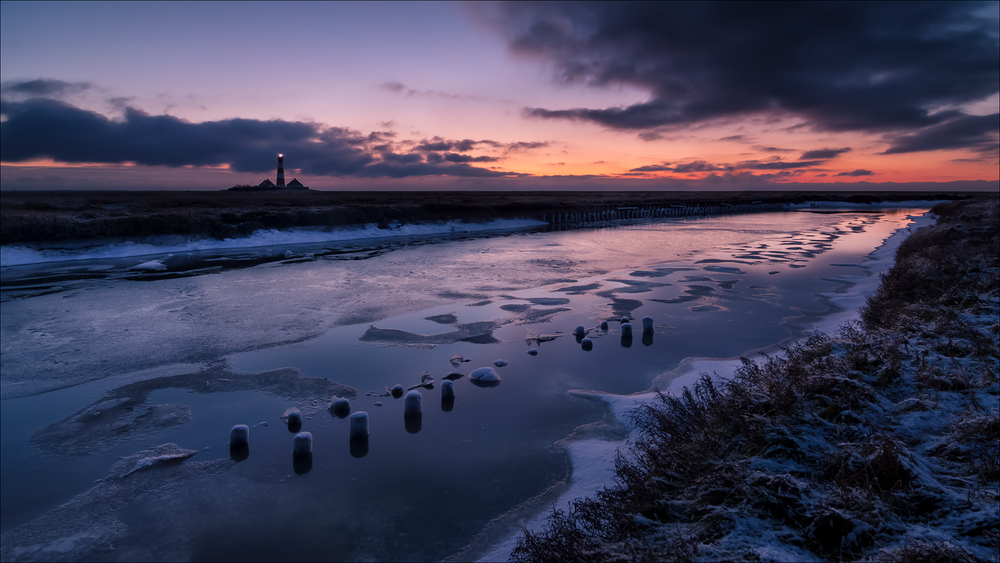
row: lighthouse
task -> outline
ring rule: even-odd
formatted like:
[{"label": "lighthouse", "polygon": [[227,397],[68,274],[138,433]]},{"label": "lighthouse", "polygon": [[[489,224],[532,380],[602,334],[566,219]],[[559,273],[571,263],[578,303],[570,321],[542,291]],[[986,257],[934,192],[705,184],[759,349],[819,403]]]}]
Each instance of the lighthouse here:
[{"label": "lighthouse", "polygon": [[283,154],[279,152],[278,157],[276,183],[272,183],[268,178],[256,186],[245,185],[235,186],[231,190],[252,191],[283,189],[296,190],[308,190],[309,188],[304,185],[294,177],[286,186],[283,163]]}]

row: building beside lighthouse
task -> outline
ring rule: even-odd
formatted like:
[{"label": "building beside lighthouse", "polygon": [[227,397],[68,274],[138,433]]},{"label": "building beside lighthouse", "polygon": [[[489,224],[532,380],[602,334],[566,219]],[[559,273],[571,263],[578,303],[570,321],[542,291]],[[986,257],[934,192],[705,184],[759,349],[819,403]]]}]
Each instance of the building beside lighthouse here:
[{"label": "building beside lighthouse", "polygon": [[244,191],[281,190],[286,189],[309,189],[295,178],[286,185],[284,176],[283,153],[278,154],[276,183],[271,181],[269,178],[264,180],[258,186],[244,185],[235,186],[229,190]]}]

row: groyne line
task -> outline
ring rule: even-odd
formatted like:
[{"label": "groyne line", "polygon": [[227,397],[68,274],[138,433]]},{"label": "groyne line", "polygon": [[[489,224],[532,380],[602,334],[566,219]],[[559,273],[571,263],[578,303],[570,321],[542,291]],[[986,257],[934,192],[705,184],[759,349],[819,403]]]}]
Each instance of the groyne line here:
[{"label": "groyne line", "polygon": [[553,226],[574,226],[613,221],[716,215],[761,212],[786,209],[789,204],[781,202],[752,202],[750,203],[722,203],[683,205],[654,205],[648,204],[626,205],[606,205],[588,206],[576,209],[544,212],[539,218]]}]

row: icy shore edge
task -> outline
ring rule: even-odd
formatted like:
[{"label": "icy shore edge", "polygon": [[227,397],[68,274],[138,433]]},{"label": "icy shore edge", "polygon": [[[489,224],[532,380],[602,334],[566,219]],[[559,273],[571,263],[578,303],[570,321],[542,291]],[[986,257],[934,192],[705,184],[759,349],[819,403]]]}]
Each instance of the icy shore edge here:
[{"label": "icy shore edge", "polygon": [[330,229],[303,227],[281,230],[271,229],[258,231],[249,236],[221,239],[204,238],[182,239],[178,237],[156,237],[139,241],[95,241],[73,244],[50,243],[35,245],[20,244],[0,246],[0,267],[5,267],[54,262],[123,258],[191,252],[235,250],[280,245],[329,243],[376,240],[401,237],[417,237],[456,234],[482,234],[535,228],[545,226],[546,222],[529,219],[497,219],[489,222],[474,222],[452,221],[436,223],[391,224],[384,229],[373,223],[354,227]]}]

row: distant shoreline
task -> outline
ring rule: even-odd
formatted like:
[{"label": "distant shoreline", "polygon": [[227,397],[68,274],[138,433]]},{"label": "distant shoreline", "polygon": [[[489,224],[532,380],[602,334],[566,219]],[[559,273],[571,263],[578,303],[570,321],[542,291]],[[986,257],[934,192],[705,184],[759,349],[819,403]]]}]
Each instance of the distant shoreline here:
[{"label": "distant shoreline", "polygon": [[543,219],[553,215],[640,206],[653,207],[762,204],[799,204],[817,201],[861,203],[971,199],[991,196],[982,192],[790,192],[768,191],[716,192],[336,192],[300,190],[234,191],[72,191],[0,192],[0,244],[12,244],[173,235],[225,238],[246,236],[260,229],[284,229],[296,227],[340,227],[350,225],[404,223],[462,220],[479,221],[507,218]]}]

